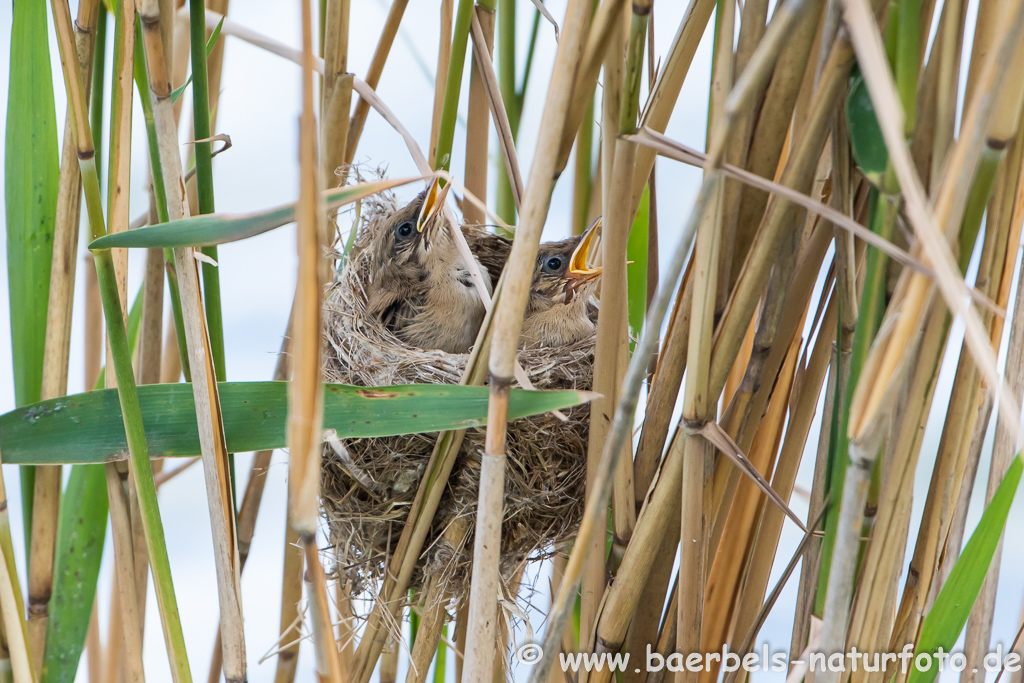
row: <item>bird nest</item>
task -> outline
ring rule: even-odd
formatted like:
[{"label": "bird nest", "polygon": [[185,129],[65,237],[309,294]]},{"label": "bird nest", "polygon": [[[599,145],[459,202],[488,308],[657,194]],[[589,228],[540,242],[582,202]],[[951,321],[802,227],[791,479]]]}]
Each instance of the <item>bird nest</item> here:
[{"label": "bird nest", "polygon": [[[322,501],[338,575],[358,596],[379,585],[394,551],[439,434],[432,434],[344,440],[342,454],[325,445],[322,480]],[[561,552],[577,532],[584,501],[589,406],[583,405],[563,411],[564,418],[550,413],[516,420],[508,424],[500,573],[505,583],[528,562]],[[361,258],[358,238],[352,259],[326,293],[324,315],[324,381],[368,387],[416,383],[459,384],[469,356],[408,347],[366,311],[365,288],[371,280],[367,259]],[[468,429],[412,578],[412,587],[424,586],[427,575],[441,579],[449,595],[458,600],[467,594],[485,429]],[[591,388],[594,338],[566,347],[521,350],[519,360],[536,389],[587,389]],[[386,213],[393,204],[385,198],[364,208],[363,225]]]}]

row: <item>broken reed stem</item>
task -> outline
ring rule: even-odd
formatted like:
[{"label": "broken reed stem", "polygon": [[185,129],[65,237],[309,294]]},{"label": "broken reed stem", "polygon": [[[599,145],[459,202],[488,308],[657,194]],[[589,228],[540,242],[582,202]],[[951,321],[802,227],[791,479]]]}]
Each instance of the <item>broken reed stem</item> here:
[{"label": "broken reed stem", "polygon": [[572,79],[577,67],[590,8],[590,0],[569,0],[541,123],[535,157],[526,187],[519,228],[505,269],[508,275],[504,282],[502,298],[496,309],[489,365],[491,380],[487,433],[481,473],[481,490],[476,519],[468,632],[471,638],[465,655],[464,676],[469,681],[484,681],[492,672],[496,631],[498,580],[498,562],[503,501],[504,455],[508,393],[513,376],[516,354],[539,242],[551,199],[557,149],[569,103]]},{"label": "broken reed stem", "polygon": [[[66,118],[64,138],[61,157],[43,359],[43,369],[40,399],[46,400],[66,395],[67,382],[81,202],[81,179],[70,121],[70,112]],[[42,466],[35,469],[31,531],[28,564],[28,631],[34,658],[33,669],[41,672],[45,644],[50,595],[52,590],[58,516],[62,479],[62,466]],[[76,26],[76,41],[78,64],[86,81],[91,81],[95,35],[99,5],[98,0],[85,0],[79,4]]]},{"label": "broken reed stem", "polygon": [[[104,250],[93,254],[104,311],[108,336],[132,465],[132,471],[139,497],[150,562],[154,578],[173,676],[177,683],[190,681],[188,665],[159,512],[134,378],[112,255],[110,251]],[[70,12],[66,2],[53,0],[52,4],[69,106],[85,192],[91,236],[94,239],[106,234],[102,209],[91,134],[88,124],[82,75],[75,67]]]}]

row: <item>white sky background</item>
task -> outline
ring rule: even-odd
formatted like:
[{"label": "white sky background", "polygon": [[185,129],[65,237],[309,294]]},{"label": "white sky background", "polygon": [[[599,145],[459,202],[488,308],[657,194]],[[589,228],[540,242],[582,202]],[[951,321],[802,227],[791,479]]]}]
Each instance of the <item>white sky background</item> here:
[{"label": "white sky background", "polygon": [[[300,103],[298,66],[230,37],[227,44],[216,133],[229,133],[234,147],[214,161],[216,205],[219,212],[244,212],[292,201],[297,195],[297,120]],[[219,249],[229,381],[267,380],[271,377],[294,290],[296,265],[294,227],[288,227]],[[162,487],[160,497],[168,548],[194,678],[205,680],[219,614],[205,491],[199,466]],[[284,520],[286,460],[279,452],[272,465],[249,559],[242,581],[250,681],[272,681],[276,660],[256,664],[277,640]],[[428,146],[439,19],[436,2],[412,0],[377,91],[425,150]],[[1024,505],[1018,500],[1010,514],[993,640],[1009,644],[1018,626],[1024,577],[1024,548],[1018,538],[1024,519]],[[711,45],[710,31],[700,45],[667,131],[669,137],[703,150]],[[670,252],[695,199],[701,173],[669,161],[658,160],[658,213],[662,254]],[[528,175],[555,48],[553,29],[542,20],[533,70],[520,130],[518,150],[524,178]],[[232,3],[232,20],[294,46],[300,46],[299,3],[250,0]],[[371,165],[386,164],[392,177],[418,174],[400,136],[371,111],[356,158]],[[384,0],[352,2],[349,69],[364,76],[388,8]],[[941,428],[940,416],[947,403],[956,354],[947,354],[933,406],[933,417],[922,452],[915,495],[915,528],[920,515]],[[146,674],[150,681],[170,681],[154,594],[150,586],[145,647]],[[788,648],[797,580],[795,576],[759,636],[772,650]],[[83,391],[83,270],[80,266],[73,326],[69,392]],[[145,138],[141,112],[136,101],[133,149],[132,216],[145,208]],[[555,240],[568,234],[571,211],[571,172],[556,187],[544,237]],[[655,52],[663,59],[684,11],[686,2],[655,2]],[[4,466],[16,552],[20,562],[24,558],[20,499],[16,467]],[[14,408],[10,335],[0,333],[0,413]],[[800,541],[794,525],[786,524],[771,585]],[[50,35],[58,125],[63,129],[65,101],[57,51]],[[520,63],[525,52],[533,10],[528,0],[519,1],[518,38]],[[451,172],[461,177],[466,133],[461,124],[456,133]],[[300,656],[299,681],[315,681],[312,652],[307,643]],[[10,50],[0,49],[0,95],[5,112]],[[129,292],[139,288],[143,260],[138,252],[130,258]],[[106,559],[98,596],[101,605],[109,605],[111,568]],[[814,456],[805,457],[797,485],[810,490]],[[10,36],[11,3],[0,3],[0,36]],[[10,320],[6,276],[0,279],[0,320]],[[251,454],[237,456],[240,491],[247,477]],[[533,604],[544,609],[547,579],[539,576]],[[552,0],[548,5],[559,22],[564,14],[565,0]],[[983,503],[974,496],[968,530],[977,522]],[[990,436],[978,477],[985,482],[991,446]],[[815,419],[807,449],[812,454],[821,422]],[[541,612],[530,613],[535,632],[543,628]],[[806,514],[806,502],[795,496],[793,506],[799,515]],[[974,4],[972,0],[966,36],[973,33]],[[756,679],[782,680],[780,674],[754,674]],[[411,197],[418,188],[401,188],[399,197]],[[518,668],[517,679],[525,679],[525,667]],[[953,339],[963,334],[954,324]],[[492,154],[498,158],[492,134]]]}]

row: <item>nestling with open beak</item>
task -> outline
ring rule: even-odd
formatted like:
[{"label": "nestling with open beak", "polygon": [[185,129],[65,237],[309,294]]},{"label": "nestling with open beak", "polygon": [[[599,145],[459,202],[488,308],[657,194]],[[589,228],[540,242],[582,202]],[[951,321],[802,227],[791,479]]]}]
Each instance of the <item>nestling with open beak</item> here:
[{"label": "nestling with open beak", "polygon": [[[429,188],[382,223],[367,248],[371,250],[374,266],[373,280],[367,287],[367,309],[371,314],[378,315],[387,328],[406,344],[424,349],[437,349],[450,353],[467,353],[474,342],[485,312],[470,275],[449,229],[444,224],[444,201],[450,186],[441,187],[436,178]],[[490,285],[486,270],[481,268],[488,290]]]},{"label": "nestling with open beak", "polygon": [[602,270],[600,266],[588,267],[587,263],[589,251],[594,243],[594,237],[601,222],[599,217],[584,234],[563,240],[540,245],[520,341],[522,347],[551,347],[571,344],[595,333],[595,324],[590,315],[591,299],[596,289]]}]

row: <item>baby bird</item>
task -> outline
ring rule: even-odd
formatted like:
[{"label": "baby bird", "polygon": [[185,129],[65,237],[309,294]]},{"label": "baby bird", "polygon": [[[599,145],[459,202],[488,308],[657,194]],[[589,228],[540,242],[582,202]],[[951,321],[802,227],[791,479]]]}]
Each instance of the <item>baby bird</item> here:
[{"label": "baby bird", "polygon": [[600,266],[587,267],[588,256],[600,221],[600,217],[585,233],[564,240],[541,244],[538,254],[520,341],[523,347],[550,347],[569,345],[595,333],[595,324],[589,315],[590,300],[598,283],[602,270]]},{"label": "baby bird", "polygon": [[[474,342],[485,311],[450,231],[444,227],[443,206],[449,186],[442,187],[436,178],[429,188],[385,220],[372,236],[370,245],[373,281],[367,288],[367,311],[380,317],[386,327],[406,344],[424,349],[437,349],[450,353],[467,353]],[[487,287],[490,283],[485,269],[481,268]]]}]

